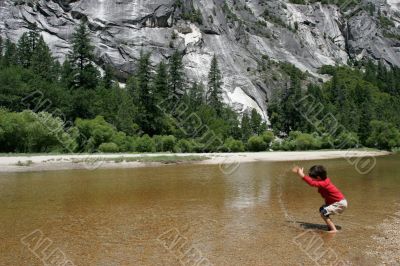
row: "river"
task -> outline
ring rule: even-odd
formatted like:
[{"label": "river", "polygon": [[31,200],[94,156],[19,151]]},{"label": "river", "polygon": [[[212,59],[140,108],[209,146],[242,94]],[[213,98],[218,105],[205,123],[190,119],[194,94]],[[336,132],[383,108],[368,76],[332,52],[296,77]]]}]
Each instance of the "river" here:
[{"label": "river", "polygon": [[[375,254],[379,247],[375,237],[382,234],[378,226],[399,210],[400,175],[398,170],[400,155],[377,157],[377,164],[371,172],[365,175],[359,174],[355,168],[343,159],[298,162],[262,162],[244,163],[231,175],[224,175],[217,165],[170,165],[158,167],[127,169],[78,170],[0,174],[0,265],[83,265],[265,265],[302,264],[306,265],[344,263],[359,265],[375,265],[380,262],[380,257]],[[334,235],[318,230],[324,224],[318,212],[322,199],[316,191],[290,172],[290,167],[297,163],[307,168],[313,164],[320,163],[325,165],[332,180],[345,195],[350,206],[341,216],[333,216],[333,221],[342,229]]]}]

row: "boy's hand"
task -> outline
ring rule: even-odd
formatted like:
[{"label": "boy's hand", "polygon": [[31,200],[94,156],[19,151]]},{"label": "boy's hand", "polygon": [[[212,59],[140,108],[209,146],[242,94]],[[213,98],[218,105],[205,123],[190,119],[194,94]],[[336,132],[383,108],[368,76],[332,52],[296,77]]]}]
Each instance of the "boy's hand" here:
[{"label": "boy's hand", "polygon": [[292,169],[293,174],[294,173],[298,173],[299,167],[300,166],[294,166]]},{"label": "boy's hand", "polygon": [[297,173],[300,177],[304,177],[305,176],[304,173],[304,168],[300,168],[299,166],[296,166],[292,168],[292,172]]}]

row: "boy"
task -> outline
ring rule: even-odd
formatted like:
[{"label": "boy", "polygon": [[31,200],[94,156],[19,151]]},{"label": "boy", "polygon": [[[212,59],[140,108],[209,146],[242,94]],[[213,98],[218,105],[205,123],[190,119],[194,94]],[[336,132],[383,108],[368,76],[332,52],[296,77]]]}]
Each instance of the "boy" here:
[{"label": "boy", "polygon": [[321,216],[324,220],[328,227],[330,233],[336,233],[337,229],[332,221],[329,216],[332,214],[339,214],[343,212],[347,207],[347,201],[343,195],[331,182],[327,175],[326,169],[321,165],[315,165],[310,168],[308,176],[304,174],[304,169],[297,166],[292,169],[292,171],[298,174],[305,182],[314,187],[318,187],[318,191],[325,200],[325,204],[319,209]]}]

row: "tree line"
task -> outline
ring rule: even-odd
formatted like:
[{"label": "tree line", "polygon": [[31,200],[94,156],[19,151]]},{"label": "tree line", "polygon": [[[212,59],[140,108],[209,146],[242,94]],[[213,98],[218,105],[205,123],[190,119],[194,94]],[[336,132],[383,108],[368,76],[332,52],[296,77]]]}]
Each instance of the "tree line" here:
[{"label": "tree line", "polygon": [[[291,83],[284,89],[275,93],[270,101],[268,110],[274,132],[288,138],[280,144],[282,149],[296,149],[296,144],[292,141],[300,136],[312,149],[327,148],[370,147],[389,150],[400,146],[400,135],[399,131],[400,125],[400,70],[397,66],[389,68],[381,62],[375,64],[371,61],[361,61],[355,63],[353,67],[345,66],[323,66],[319,73],[332,75],[332,79],[321,86],[310,83],[304,91],[299,83],[303,79],[301,71],[294,69],[290,70]],[[313,108],[320,107],[313,115],[308,112]]]},{"label": "tree line", "polygon": [[[223,103],[222,78],[216,55],[212,58],[207,83],[189,82],[185,75],[181,52],[176,51],[166,60],[155,65],[151,63],[151,53],[141,52],[134,72],[122,88],[117,81],[112,68],[106,64],[100,65],[104,72],[100,74],[99,65],[94,64],[94,50],[87,25],[83,21],[76,29],[72,37],[72,48],[62,64],[54,58],[44,39],[35,27],[21,36],[17,43],[0,39],[0,152],[134,152],[175,151],[190,152],[292,150],[368,147],[391,149],[400,146],[400,89],[400,69],[395,67],[389,69],[381,63],[377,65],[370,61],[358,62],[352,67],[323,66],[320,70],[321,74],[328,74],[332,76],[331,80],[320,85],[310,83],[304,88],[308,76],[291,64],[281,64],[281,70],[290,76],[290,82],[283,90],[275,90],[268,102],[269,127],[255,109],[248,113],[239,114]],[[323,106],[313,117],[313,122],[307,117],[310,107]],[[28,98],[36,91],[40,91],[40,99]],[[335,121],[325,121],[330,114]]]},{"label": "tree line", "polygon": [[[222,77],[216,56],[211,60],[207,84],[189,82],[184,72],[184,66],[181,53],[177,50],[165,61],[153,66],[151,60],[151,53],[141,52],[133,74],[127,81],[125,87],[121,87],[116,80],[112,67],[104,63],[100,66],[105,72],[101,74],[99,65],[95,64],[94,48],[90,40],[90,33],[86,24],[82,21],[72,34],[71,49],[62,64],[54,58],[43,37],[35,26],[21,36],[17,43],[0,39],[0,135],[0,152],[42,152],[149,151],[165,151],[164,145],[169,146],[168,151],[206,152],[213,151],[243,151],[252,148],[248,143],[252,136],[262,137],[267,129],[266,124],[255,110],[239,119],[239,114],[223,103],[222,84]],[[28,104],[29,96],[40,91],[40,99],[32,99]],[[195,117],[196,123],[201,123],[201,127],[196,127],[186,117]],[[209,143],[209,135],[213,135],[214,143]],[[51,130],[50,124],[61,130]],[[160,145],[166,141],[170,144]],[[178,112],[180,107],[184,112]]]}]

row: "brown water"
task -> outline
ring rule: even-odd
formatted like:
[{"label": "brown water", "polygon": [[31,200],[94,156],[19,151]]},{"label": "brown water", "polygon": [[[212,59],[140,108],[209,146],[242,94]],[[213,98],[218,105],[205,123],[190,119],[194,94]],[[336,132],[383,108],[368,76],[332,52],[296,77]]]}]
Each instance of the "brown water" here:
[{"label": "brown water", "polygon": [[[54,265],[56,253],[60,262],[70,260],[75,265],[209,265],[280,265],[284,264],[313,265],[315,260],[322,265],[331,262],[349,262],[356,265],[375,265],[380,259],[365,255],[377,247],[371,236],[379,234],[375,226],[391,215],[398,207],[400,186],[399,165],[400,156],[379,157],[373,171],[367,175],[361,175],[343,159],[323,161],[336,185],[342,190],[349,202],[349,207],[343,215],[333,217],[335,222],[343,228],[335,236],[317,231],[309,232],[302,227],[315,227],[323,222],[318,213],[322,201],[315,189],[310,187],[287,171],[294,162],[270,163],[259,162],[242,164],[236,172],[228,176],[221,173],[217,165],[174,165],[152,168],[83,171],[77,170],[54,172],[0,174],[0,265],[45,265]],[[303,162],[304,167],[310,167],[313,162]]]}]

